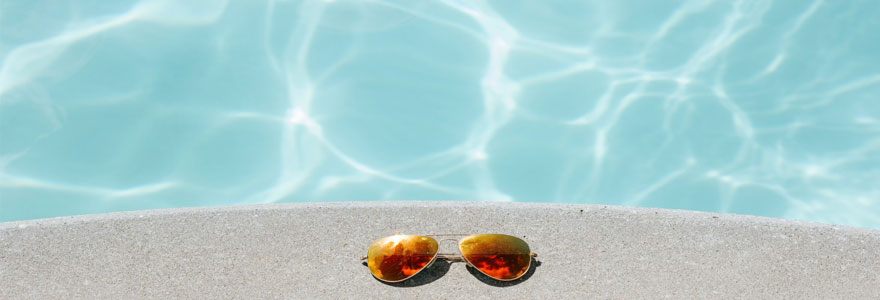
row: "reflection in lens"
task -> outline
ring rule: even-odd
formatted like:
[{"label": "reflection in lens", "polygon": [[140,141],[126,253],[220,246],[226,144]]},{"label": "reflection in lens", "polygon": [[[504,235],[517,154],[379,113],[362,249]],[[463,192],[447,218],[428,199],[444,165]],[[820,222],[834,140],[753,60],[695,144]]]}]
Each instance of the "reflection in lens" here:
[{"label": "reflection in lens", "polygon": [[413,235],[396,235],[379,239],[370,246],[368,252],[368,265],[373,275],[380,280],[391,282],[395,282],[404,280],[414,275],[423,269],[435,259],[438,251],[438,242],[434,239],[429,237]]},{"label": "reflection in lens", "polygon": [[521,239],[512,236],[499,234],[480,234],[470,236],[464,239],[460,243],[460,249],[462,254],[471,265],[486,275],[499,280],[513,280],[519,278],[529,269],[531,261],[530,249],[527,243]]}]

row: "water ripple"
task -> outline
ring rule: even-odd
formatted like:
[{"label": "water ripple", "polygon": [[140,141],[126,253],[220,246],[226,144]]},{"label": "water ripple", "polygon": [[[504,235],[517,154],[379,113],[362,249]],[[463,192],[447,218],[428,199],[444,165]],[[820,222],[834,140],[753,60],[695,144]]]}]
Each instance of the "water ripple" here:
[{"label": "water ripple", "polygon": [[381,1],[377,0],[293,1],[115,1],[108,4],[11,0],[0,2],[0,221],[135,209],[245,203],[320,201],[427,200],[525,201],[615,204],[740,213],[880,228],[880,101],[880,43],[876,38],[880,4],[870,1],[546,1]]}]

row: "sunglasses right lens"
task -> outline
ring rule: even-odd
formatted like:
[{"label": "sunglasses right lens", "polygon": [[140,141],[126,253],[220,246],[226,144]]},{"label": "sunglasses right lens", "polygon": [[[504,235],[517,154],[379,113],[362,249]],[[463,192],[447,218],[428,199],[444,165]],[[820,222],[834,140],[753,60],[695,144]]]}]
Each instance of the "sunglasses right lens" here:
[{"label": "sunglasses right lens", "polygon": [[439,246],[437,241],[430,237],[414,235],[395,235],[380,239],[373,243],[369,248],[367,257],[370,270],[375,277],[386,282],[396,282],[404,280],[418,273],[434,260],[437,254]]},{"label": "sunglasses right lens", "polygon": [[513,280],[522,276],[529,269],[531,262],[531,252],[527,243],[521,239],[513,236],[498,234],[480,234],[467,237],[460,242],[460,251],[467,261],[474,267],[486,275],[499,280]]}]

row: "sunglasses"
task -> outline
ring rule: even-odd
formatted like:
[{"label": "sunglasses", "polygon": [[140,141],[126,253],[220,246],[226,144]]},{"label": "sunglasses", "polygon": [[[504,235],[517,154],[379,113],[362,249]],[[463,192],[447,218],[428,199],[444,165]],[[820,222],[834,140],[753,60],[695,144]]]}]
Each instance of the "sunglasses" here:
[{"label": "sunglasses", "polygon": [[[395,235],[381,238],[370,245],[367,256],[360,259],[367,260],[367,264],[373,276],[381,281],[391,283],[403,281],[414,276],[431,265],[438,258],[454,261],[463,261],[480,272],[496,280],[507,281],[515,280],[523,276],[530,269],[532,257],[536,257],[537,253],[532,253],[527,243],[523,240],[514,236],[499,234],[477,234],[473,235],[457,234],[441,234],[437,235]],[[448,237],[451,236],[465,236],[461,239],[445,238],[440,241],[452,240],[458,242],[461,255],[446,253],[438,253],[439,243],[434,237]]]}]

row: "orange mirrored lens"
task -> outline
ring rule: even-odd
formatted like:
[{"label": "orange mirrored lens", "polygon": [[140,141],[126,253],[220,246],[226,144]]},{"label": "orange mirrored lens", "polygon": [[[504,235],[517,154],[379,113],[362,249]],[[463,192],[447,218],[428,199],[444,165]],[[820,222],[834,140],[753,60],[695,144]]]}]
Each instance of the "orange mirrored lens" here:
[{"label": "orange mirrored lens", "polygon": [[438,250],[438,242],[434,239],[429,237],[413,235],[396,235],[379,239],[370,246],[368,252],[368,265],[373,275],[379,279],[390,282],[402,281],[414,275],[423,269],[436,258]]},{"label": "orange mirrored lens", "polygon": [[474,267],[483,273],[496,279],[503,280],[513,280],[519,278],[529,269],[531,261],[530,249],[527,243],[521,239],[512,236],[499,234],[480,234],[467,237],[460,242],[460,250],[465,259]]}]

